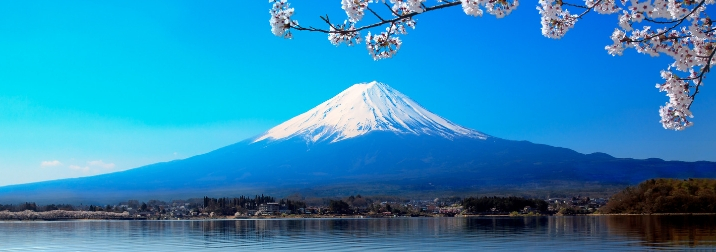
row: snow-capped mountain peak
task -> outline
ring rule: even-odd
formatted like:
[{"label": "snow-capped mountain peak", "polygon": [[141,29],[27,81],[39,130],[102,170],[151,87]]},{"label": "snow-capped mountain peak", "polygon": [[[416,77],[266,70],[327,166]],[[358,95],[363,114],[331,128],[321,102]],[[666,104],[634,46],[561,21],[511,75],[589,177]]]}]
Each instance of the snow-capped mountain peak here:
[{"label": "snow-capped mountain peak", "polygon": [[487,135],[455,124],[425,109],[405,95],[385,84],[373,81],[375,82],[356,84],[312,109],[289,120],[271,129],[258,137],[254,141],[285,139],[295,137],[302,137],[308,142],[315,142],[326,141],[335,142],[363,135],[373,131],[387,131],[399,134],[429,135],[440,136],[451,139],[458,137],[464,137],[486,139]]}]

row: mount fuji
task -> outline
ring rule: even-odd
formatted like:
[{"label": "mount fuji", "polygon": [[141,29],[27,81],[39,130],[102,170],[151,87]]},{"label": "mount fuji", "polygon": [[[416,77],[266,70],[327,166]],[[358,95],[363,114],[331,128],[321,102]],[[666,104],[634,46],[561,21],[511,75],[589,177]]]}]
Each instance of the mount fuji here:
[{"label": "mount fuji", "polygon": [[427,110],[403,94],[382,83],[373,82],[362,84],[356,84],[316,107],[271,129],[254,140],[256,142],[267,139],[276,140],[300,137],[312,143],[326,141],[332,143],[378,131],[392,132],[398,134],[438,136],[450,139],[464,137],[481,139],[486,140],[487,136],[481,133],[455,124]]},{"label": "mount fuji", "polygon": [[640,160],[614,157],[603,153],[582,154],[569,149],[528,142],[502,139],[458,125],[427,110],[405,95],[383,83],[371,82],[353,85],[336,96],[258,136],[200,155],[181,160],[154,164],[120,172],[81,178],[67,179],[0,187],[0,203],[14,203],[27,201],[46,202],[104,202],[117,200],[232,195],[261,193],[279,196],[298,192],[305,195],[336,196],[359,193],[367,195],[408,194],[412,195],[461,194],[484,192],[525,193],[586,192],[635,184],[647,179],[662,177],[677,178],[716,177],[716,162],[686,162],[655,159]]}]

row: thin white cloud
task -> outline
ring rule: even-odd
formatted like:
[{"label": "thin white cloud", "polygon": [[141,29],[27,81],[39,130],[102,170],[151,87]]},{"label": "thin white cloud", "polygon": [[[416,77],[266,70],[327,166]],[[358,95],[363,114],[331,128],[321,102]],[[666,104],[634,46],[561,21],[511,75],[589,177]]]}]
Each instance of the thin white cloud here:
[{"label": "thin white cloud", "polygon": [[42,166],[40,167],[49,167],[58,166],[62,164],[60,161],[56,160],[51,160],[53,161],[42,161],[40,165]]},{"label": "thin white cloud", "polygon": [[106,169],[112,169],[116,166],[115,165],[114,163],[106,163],[101,160],[96,160],[92,161],[88,161],[87,163],[89,166],[98,167]]},{"label": "thin white cloud", "polygon": [[90,171],[90,168],[87,166],[83,167],[76,165],[70,165],[69,168],[73,170],[80,171],[86,173]]}]

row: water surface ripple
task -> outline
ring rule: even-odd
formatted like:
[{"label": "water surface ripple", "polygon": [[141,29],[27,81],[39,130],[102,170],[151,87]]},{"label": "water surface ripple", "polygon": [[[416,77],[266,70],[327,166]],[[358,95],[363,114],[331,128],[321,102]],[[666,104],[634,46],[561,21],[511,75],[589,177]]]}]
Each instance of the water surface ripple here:
[{"label": "water surface ripple", "polygon": [[542,217],[410,218],[360,219],[278,219],[171,221],[62,221],[54,222],[32,221],[0,222],[0,251],[122,251],[150,249],[156,251],[183,251],[236,249],[243,250],[299,251],[322,251],[326,250],[345,251],[459,251],[492,250],[503,251],[527,250],[574,251],[597,250],[641,251],[646,250],[716,250],[716,216],[593,216],[559,217]]}]

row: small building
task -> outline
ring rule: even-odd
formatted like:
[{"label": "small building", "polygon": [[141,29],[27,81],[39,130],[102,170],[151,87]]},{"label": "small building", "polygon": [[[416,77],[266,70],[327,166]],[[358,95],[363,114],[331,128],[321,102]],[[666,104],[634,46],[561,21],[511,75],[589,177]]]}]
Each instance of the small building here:
[{"label": "small building", "polygon": [[304,208],[304,213],[307,214],[317,214],[321,213],[321,209],[317,207],[309,207],[305,209]]},{"label": "small building", "polygon": [[270,214],[275,214],[279,212],[279,204],[274,202],[270,203],[262,204],[259,206],[259,211],[263,214],[272,215]]},{"label": "small building", "polygon": [[522,213],[525,214],[532,212],[532,207],[530,206],[525,206],[523,209]]}]

